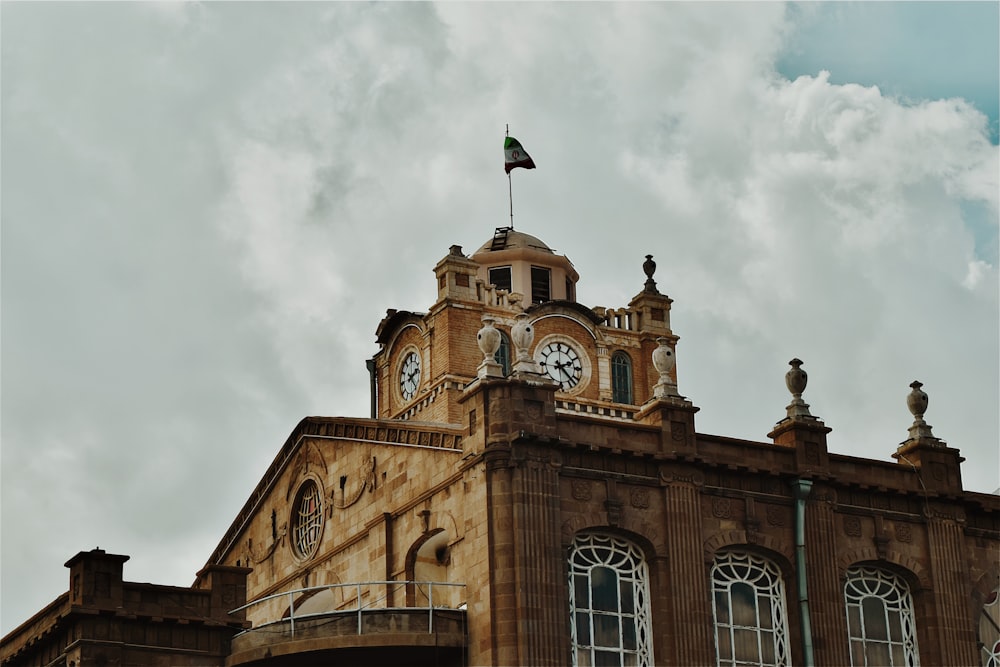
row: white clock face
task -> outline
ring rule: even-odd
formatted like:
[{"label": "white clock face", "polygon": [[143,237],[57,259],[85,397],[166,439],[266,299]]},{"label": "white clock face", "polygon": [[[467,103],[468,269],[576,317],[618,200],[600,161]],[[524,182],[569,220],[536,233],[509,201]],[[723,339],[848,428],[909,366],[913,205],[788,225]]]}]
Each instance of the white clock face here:
[{"label": "white clock face", "polygon": [[544,373],[559,384],[562,390],[567,391],[576,386],[582,378],[582,364],[578,354],[571,346],[563,342],[553,342],[544,346],[539,353],[539,363]]},{"label": "white clock face", "polygon": [[420,358],[416,352],[410,352],[405,358],[403,362],[399,377],[400,391],[403,399],[409,401],[415,396],[420,383],[421,373]]}]

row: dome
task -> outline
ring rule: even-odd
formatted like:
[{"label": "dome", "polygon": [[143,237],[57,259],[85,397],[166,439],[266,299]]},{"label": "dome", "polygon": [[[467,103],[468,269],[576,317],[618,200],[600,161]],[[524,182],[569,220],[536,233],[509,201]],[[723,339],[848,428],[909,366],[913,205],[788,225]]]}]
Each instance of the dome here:
[{"label": "dome", "polygon": [[537,237],[521,232],[516,231],[512,228],[497,228],[494,237],[486,242],[476,251],[475,255],[484,252],[514,249],[533,249],[553,254],[553,250]]}]

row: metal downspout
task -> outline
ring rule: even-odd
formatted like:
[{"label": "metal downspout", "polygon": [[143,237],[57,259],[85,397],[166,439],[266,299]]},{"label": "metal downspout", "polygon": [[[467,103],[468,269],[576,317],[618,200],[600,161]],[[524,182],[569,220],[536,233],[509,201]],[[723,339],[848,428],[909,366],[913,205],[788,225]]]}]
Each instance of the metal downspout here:
[{"label": "metal downspout", "polygon": [[805,540],[805,512],[806,500],[811,492],[812,480],[797,479],[792,485],[794,489],[796,500],[795,531],[796,553],[796,569],[804,664],[807,667],[814,667],[813,642],[807,588]]},{"label": "metal downspout", "polygon": [[374,358],[366,359],[366,365],[370,378],[370,417],[375,420],[378,417],[377,410],[377,373]]}]

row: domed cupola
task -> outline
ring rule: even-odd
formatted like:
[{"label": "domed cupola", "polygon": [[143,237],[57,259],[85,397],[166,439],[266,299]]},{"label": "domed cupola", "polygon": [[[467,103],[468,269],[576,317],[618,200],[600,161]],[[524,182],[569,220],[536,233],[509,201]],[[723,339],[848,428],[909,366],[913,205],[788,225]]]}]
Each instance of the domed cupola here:
[{"label": "domed cupola", "polygon": [[482,245],[470,258],[479,265],[477,277],[486,283],[494,285],[497,289],[524,295],[526,302],[537,303],[553,300],[576,301],[575,285],[580,277],[566,256],[557,254],[543,242],[534,236],[515,230],[511,227],[496,228],[493,238]]}]

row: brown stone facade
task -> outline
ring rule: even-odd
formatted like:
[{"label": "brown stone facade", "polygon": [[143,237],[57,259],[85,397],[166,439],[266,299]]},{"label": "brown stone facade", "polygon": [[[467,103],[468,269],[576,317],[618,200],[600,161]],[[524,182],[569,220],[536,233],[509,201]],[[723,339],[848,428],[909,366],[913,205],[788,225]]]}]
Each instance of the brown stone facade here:
[{"label": "brown stone facade", "polygon": [[196,588],[184,588],[123,581],[123,564],[130,558],[97,549],[79,553],[65,564],[70,570],[70,587],[68,591],[5,637],[0,645],[0,662],[4,665],[57,665],[61,667],[86,667],[112,665],[146,665],[150,667],[222,667],[229,653],[231,637],[248,625],[239,616],[228,613],[246,601],[246,569],[215,565],[206,567],[199,575],[201,585]]},{"label": "brown stone facade", "polygon": [[[649,270],[646,284],[625,309],[586,308],[567,298],[529,305],[517,290],[499,291],[482,279],[489,242],[470,259],[456,245],[435,267],[439,298],[427,313],[389,311],[377,328],[380,351],[373,359],[376,406],[372,419],[308,417],[298,424],[210,557],[190,596],[218,590],[220,572],[246,582],[235,597],[209,603],[220,634],[211,659],[230,665],[304,665],[311,664],[572,665],[587,661],[587,632],[575,611],[590,605],[579,582],[581,544],[627,544],[638,597],[618,611],[643,628],[643,648],[619,659],[657,665],[715,665],[723,648],[713,568],[731,553],[774,569],[782,654],[772,664],[848,665],[859,660],[852,650],[844,584],[858,567],[886,573],[906,589],[912,608],[913,652],[922,664],[982,665],[980,613],[1000,581],[1000,497],[962,489],[959,452],[920,432],[896,451],[896,463],[842,456],[827,450],[828,425],[793,406],[762,442],[697,433],[695,404],[668,389],[654,394],[654,386],[678,386],[676,366],[665,381],[649,360],[660,343],[676,351],[668,297],[658,292]],[[499,376],[486,369],[476,337],[486,314],[507,337],[521,312],[533,325],[532,357],[549,340],[567,341],[581,356],[582,380],[569,389],[537,371],[522,370]],[[70,630],[46,631],[33,620],[4,641],[4,664],[51,664],[55,655],[30,646],[71,646]],[[526,269],[551,260],[533,237],[509,235],[523,244],[504,257],[526,263],[511,275],[533,275]],[[632,402],[614,401],[611,355],[628,354]],[[401,389],[404,361],[412,352],[420,356],[420,381],[409,399]],[[165,644],[183,643],[185,624],[162,612],[143,622],[183,629],[163,636]],[[567,283],[559,294],[572,297],[575,274],[566,258],[552,257],[551,265]],[[245,618],[251,629],[228,642],[231,635]],[[243,594],[249,605],[232,618],[217,610],[243,607]],[[36,619],[65,617],[65,611],[44,610]],[[601,558],[609,549],[593,547],[589,557]]]}]

